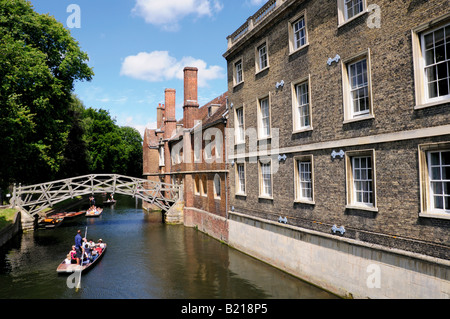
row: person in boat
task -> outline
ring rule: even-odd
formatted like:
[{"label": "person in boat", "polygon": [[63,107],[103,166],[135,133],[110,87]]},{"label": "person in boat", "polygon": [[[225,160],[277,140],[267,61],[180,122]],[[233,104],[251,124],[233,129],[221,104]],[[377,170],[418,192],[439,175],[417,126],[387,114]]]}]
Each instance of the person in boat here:
[{"label": "person in boat", "polygon": [[99,241],[98,246],[103,249],[105,248],[105,245],[102,241],[102,239],[99,239]]},{"label": "person in boat", "polygon": [[72,264],[72,260],[70,252],[66,257],[65,261],[64,259],[64,264]]},{"label": "person in boat", "polygon": [[92,256],[91,251],[92,251],[88,243],[86,242],[85,241],[84,248],[84,261],[89,263],[90,262],[92,261]]},{"label": "person in boat", "polygon": [[75,237],[75,247],[77,254],[77,263],[79,266],[79,262],[81,258],[82,254],[82,245],[83,239],[81,235],[81,230],[79,230],[78,229],[77,234]]},{"label": "person in boat", "polygon": [[75,245],[74,246],[73,244],[72,249],[69,254],[71,258],[71,263],[74,264],[79,264],[79,255],[77,253]]}]

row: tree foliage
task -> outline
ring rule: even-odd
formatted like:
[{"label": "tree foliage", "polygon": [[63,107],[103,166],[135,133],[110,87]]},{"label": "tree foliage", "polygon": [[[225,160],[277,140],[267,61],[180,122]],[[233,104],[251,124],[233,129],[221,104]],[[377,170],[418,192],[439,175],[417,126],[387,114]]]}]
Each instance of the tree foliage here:
[{"label": "tree foliage", "polygon": [[142,175],[142,138],[136,130],[126,127],[120,128],[105,110],[86,109],[80,100],[73,95],[74,83],[78,81],[90,81],[94,75],[93,71],[88,65],[88,57],[67,29],[53,17],[36,13],[30,3],[24,0],[0,0],[0,187],[4,188],[14,182],[27,184],[44,182],[56,178],[71,177],[91,173],[117,173],[138,176]]},{"label": "tree foliage", "polygon": [[69,105],[75,81],[91,80],[94,71],[87,65],[88,55],[80,50],[79,45],[65,28],[51,16],[36,13],[26,0],[0,0],[0,144],[2,148],[0,159],[0,186],[14,181],[21,182],[39,182],[45,177],[52,177],[59,171],[71,123]]}]

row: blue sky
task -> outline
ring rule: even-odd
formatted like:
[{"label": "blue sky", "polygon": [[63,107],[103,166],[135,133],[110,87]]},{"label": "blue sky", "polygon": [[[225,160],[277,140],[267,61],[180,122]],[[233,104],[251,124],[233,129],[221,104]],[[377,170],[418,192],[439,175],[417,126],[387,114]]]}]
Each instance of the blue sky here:
[{"label": "blue sky", "polygon": [[[133,126],[143,134],[144,128],[156,128],[156,108],[159,103],[164,103],[164,89],[169,88],[177,89],[177,118],[182,118],[183,90],[182,70],[186,66],[195,66],[199,68],[199,102],[201,106],[227,91],[226,62],[223,56],[227,48],[226,37],[232,33],[264,4],[266,0],[73,0],[29,0],[38,13],[47,13],[54,17],[70,30],[73,37],[79,42],[81,49],[89,55],[89,65],[94,68],[95,76],[91,82],[77,82],[74,93],[82,100],[86,107],[108,110],[119,126]],[[75,16],[71,4],[78,5],[80,16]],[[80,28],[71,27],[70,23],[80,21]]]}]

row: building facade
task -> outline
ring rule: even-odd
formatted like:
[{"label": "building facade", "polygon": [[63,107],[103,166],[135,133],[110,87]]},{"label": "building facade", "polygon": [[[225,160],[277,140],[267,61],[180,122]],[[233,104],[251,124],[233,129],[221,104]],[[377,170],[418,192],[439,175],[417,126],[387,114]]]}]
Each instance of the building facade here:
[{"label": "building facade", "polygon": [[[230,165],[229,232],[230,245],[337,293],[365,297],[415,297],[419,296],[450,297],[450,9],[448,0],[413,1],[367,0],[270,0],[228,38],[228,48],[225,54],[228,66],[229,125],[233,132],[227,152]],[[367,278],[370,264],[380,271],[381,288],[371,289]]]},{"label": "building facade", "polygon": [[[183,185],[183,202],[174,207],[175,212],[168,212],[169,218],[174,218],[169,222],[182,223],[188,226],[197,227],[201,230],[217,238],[226,239],[227,233],[226,220],[229,191],[228,171],[225,156],[225,143],[222,143],[227,125],[227,92],[200,107],[198,101],[198,90],[197,86],[198,68],[186,67],[184,71],[184,93],[183,118],[177,121],[175,117],[175,89],[165,89],[165,104],[157,107],[157,129],[146,129],[144,139],[144,176],[153,181]],[[149,205],[146,209],[153,209]]]}]

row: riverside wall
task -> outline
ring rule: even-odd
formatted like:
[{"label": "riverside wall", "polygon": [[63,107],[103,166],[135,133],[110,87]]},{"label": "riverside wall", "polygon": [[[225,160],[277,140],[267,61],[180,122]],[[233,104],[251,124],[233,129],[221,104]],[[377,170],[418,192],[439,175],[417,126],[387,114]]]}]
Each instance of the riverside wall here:
[{"label": "riverside wall", "polygon": [[15,215],[13,224],[10,225],[0,230],[0,248],[4,245],[20,232],[22,231],[21,213],[19,210]]},{"label": "riverside wall", "polygon": [[328,234],[274,222],[233,212],[228,212],[228,218],[219,217],[204,211],[184,208],[184,224],[188,227],[194,227],[240,251],[317,286],[343,297],[362,299],[366,298],[381,299],[450,299],[450,261],[409,252],[341,237],[332,233]]}]

